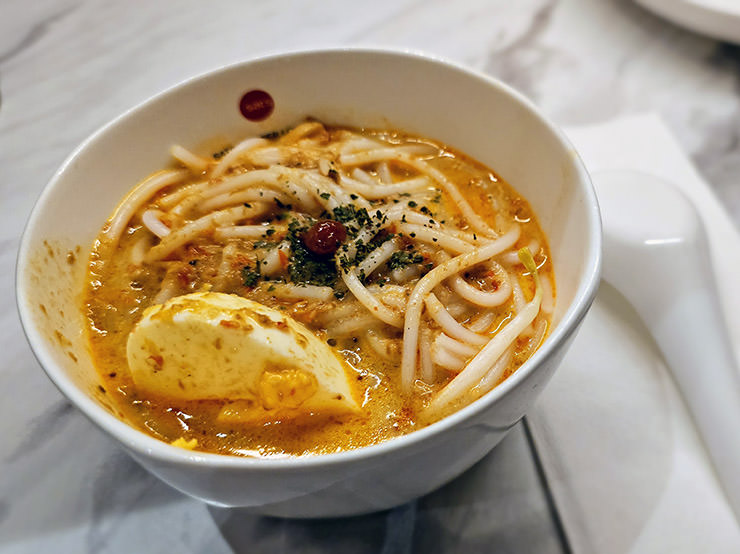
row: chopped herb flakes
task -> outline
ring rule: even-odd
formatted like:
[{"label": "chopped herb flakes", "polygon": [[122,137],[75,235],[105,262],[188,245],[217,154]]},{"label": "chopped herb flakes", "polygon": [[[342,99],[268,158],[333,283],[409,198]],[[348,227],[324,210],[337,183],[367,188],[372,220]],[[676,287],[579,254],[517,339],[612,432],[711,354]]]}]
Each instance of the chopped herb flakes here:
[{"label": "chopped herb flakes", "polygon": [[255,264],[255,269],[248,265],[243,267],[241,271],[241,275],[243,280],[243,286],[250,288],[254,288],[259,280],[260,276],[260,265],[259,261]]},{"label": "chopped herb flakes", "polygon": [[225,156],[232,148],[231,146],[227,146],[218,151],[213,153],[212,155],[213,159],[218,160]]},{"label": "chopped herb flakes", "polygon": [[365,208],[357,208],[351,205],[344,205],[342,206],[338,206],[333,209],[333,219],[343,223],[355,221],[361,226],[369,225],[371,222],[370,216]]},{"label": "chopped herb flakes", "polygon": [[319,256],[310,252],[303,243],[302,235],[308,230],[308,226],[301,225],[299,221],[294,219],[289,223],[287,239],[290,241],[292,255],[288,267],[290,280],[295,283],[309,284],[323,286],[333,286],[337,278],[336,267],[332,257]]},{"label": "chopped herb flakes", "polygon": [[283,129],[266,133],[262,135],[261,134],[261,138],[268,139],[270,139],[269,140],[278,138],[284,135],[289,132],[292,128],[293,127],[288,127]]},{"label": "chopped herb flakes", "polygon": [[414,252],[402,251],[398,251],[393,253],[387,263],[389,269],[393,270],[403,268],[409,265],[423,262],[424,260],[423,256]]}]

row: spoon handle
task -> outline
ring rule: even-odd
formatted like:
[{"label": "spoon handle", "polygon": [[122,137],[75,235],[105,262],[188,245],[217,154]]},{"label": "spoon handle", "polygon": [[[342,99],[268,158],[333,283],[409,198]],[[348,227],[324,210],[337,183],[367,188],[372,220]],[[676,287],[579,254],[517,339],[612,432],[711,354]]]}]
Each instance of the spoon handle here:
[{"label": "spoon handle", "polygon": [[630,173],[628,179],[624,174],[613,172],[596,176],[597,192],[601,203],[605,238],[604,278],[624,294],[648,327],[663,355],[684,398],[713,463],[717,475],[736,517],[740,522],[740,374],[721,308],[709,254],[709,246],[704,227],[693,205],[674,187],[651,176]]}]

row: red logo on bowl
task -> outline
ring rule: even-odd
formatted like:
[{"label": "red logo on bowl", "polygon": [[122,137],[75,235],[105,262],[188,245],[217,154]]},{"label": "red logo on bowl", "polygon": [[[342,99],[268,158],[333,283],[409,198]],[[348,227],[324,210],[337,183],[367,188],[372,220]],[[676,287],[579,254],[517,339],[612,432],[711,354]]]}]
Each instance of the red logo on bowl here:
[{"label": "red logo on bowl", "polygon": [[271,115],[274,109],[274,100],[267,92],[260,90],[251,90],[244,94],[239,103],[240,111],[245,118],[251,121],[262,121]]}]

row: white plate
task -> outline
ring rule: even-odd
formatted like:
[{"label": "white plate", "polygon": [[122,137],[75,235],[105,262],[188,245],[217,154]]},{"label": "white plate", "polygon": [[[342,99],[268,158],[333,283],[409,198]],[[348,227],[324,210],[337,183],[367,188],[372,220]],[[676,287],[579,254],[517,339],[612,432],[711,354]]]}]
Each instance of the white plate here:
[{"label": "white plate", "polygon": [[740,43],[740,2],[736,0],[636,0],[637,3],[658,15],[676,24],[716,39]]}]

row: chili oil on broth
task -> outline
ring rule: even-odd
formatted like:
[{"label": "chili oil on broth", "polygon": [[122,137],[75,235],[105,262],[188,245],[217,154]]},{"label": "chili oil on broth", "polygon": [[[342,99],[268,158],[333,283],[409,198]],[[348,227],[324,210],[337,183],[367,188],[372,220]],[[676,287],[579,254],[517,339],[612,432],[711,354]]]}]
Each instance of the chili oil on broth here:
[{"label": "chili oil on broth", "polygon": [[[85,302],[91,351],[108,395],[113,398],[122,418],[165,442],[197,439],[197,450],[228,454],[264,456],[324,454],[375,444],[426,426],[473,400],[511,375],[541,343],[548,329],[555,288],[547,242],[528,203],[490,169],[441,143],[396,132],[326,127],[316,122],[306,122],[286,133],[277,133],[247,150],[226,170],[222,162],[241,145],[227,145],[213,154],[200,155],[174,150],[176,168],[186,175],[155,191],[120,227],[120,238],[109,237],[115,214],[93,244]],[[516,250],[526,247],[532,250],[539,278],[547,292],[534,322],[515,338],[507,352],[510,362],[484,390],[475,386],[441,408],[429,410],[430,401],[476,355],[469,343],[453,354],[434,346],[442,328],[424,309],[415,365],[422,366],[427,352],[443,352],[432,362],[433,378],[423,378],[416,367],[412,388],[403,385],[400,371],[404,330],[378,320],[343,283],[341,260],[358,251],[355,260],[366,259],[392,240],[397,247],[389,259],[362,280],[362,284],[402,318],[412,291],[423,276],[459,253],[443,250],[435,240],[422,242],[402,227],[412,219],[418,227],[422,215],[428,228],[451,225],[457,234],[478,241],[489,240],[463,217],[459,203],[441,183],[429,178],[427,186],[366,201],[366,212],[338,203],[333,210],[326,205],[328,191],[318,195],[310,208],[302,207],[278,186],[259,187],[271,199],[240,202],[248,210],[258,204],[266,206],[261,212],[225,225],[265,225],[259,236],[237,237],[217,230],[218,222],[158,259],[146,259],[161,240],[150,230],[153,213],[160,224],[172,229],[203,216],[197,205],[214,200],[185,194],[218,186],[233,176],[271,167],[313,172],[341,189],[345,177],[355,183],[400,183],[424,176],[417,167],[391,160],[343,164],[344,157],[390,148],[398,150],[443,173],[480,217],[500,236],[515,224],[521,232],[513,246],[494,258],[511,278],[512,292],[500,306],[488,309],[460,299],[447,280],[433,289],[455,320],[484,337],[493,337],[515,318],[517,311],[535,296],[535,281],[516,258]],[[345,361],[349,382],[361,408],[360,413],[340,416],[317,413],[250,424],[222,416],[240,408],[240,400],[187,400],[139,392],[127,367],[126,339],[146,308],[172,297],[205,290],[237,295],[282,311],[308,327]],[[333,255],[306,255],[304,239],[318,220],[340,221],[349,235]],[[477,264],[460,273],[467,283],[484,292],[494,292],[504,284],[486,264]],[[282,289],[308,279],[312,287],[331,287],[330,298],[292,298]],[[381,232],[358,246],[352,239],[364,226],[377,226]],[[409,216],[388,225],[376,208],[395,209]],[[266,272],[268,254],[282,244],[276,267]],[[356,188],[343,191],[354,201],[364,198]]]}]

